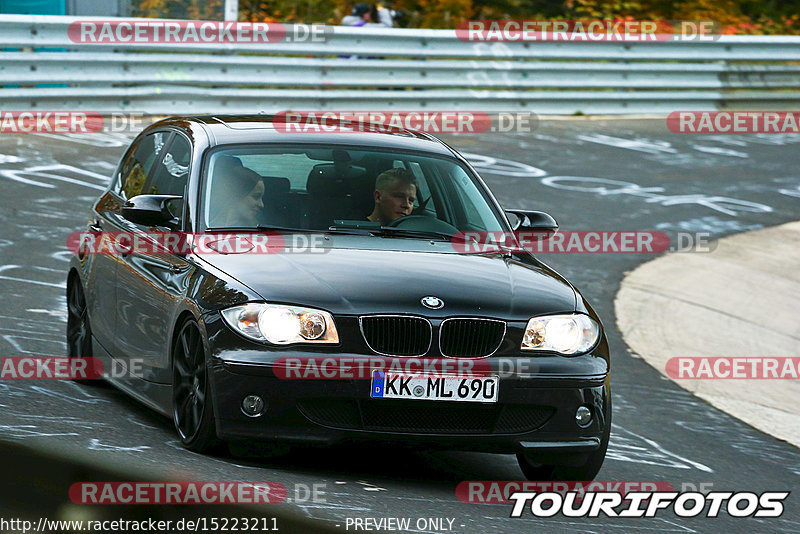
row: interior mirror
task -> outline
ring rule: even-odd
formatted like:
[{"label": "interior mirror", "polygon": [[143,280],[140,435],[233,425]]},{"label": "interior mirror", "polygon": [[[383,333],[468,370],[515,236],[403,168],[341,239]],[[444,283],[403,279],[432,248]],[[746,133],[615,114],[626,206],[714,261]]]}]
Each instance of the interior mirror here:
[{"label": "interior mirror", "polygon": [[512,225],[513,230],[524,230],[546,232],[556,232],[558,228],[558,224],[552,216],[544,212],[539,211],[515,209],[506,209],[506,214],[510,216],[509,219]]},{"label": "interior mirror", "polygon": [[161,226],[176,230],[180,228],[180,219],[179,215],[182,208],[182,197],[174,195],[138,195],[128,200],[122,207],[122,214],[124,218],[136,224],[147,226]]}]

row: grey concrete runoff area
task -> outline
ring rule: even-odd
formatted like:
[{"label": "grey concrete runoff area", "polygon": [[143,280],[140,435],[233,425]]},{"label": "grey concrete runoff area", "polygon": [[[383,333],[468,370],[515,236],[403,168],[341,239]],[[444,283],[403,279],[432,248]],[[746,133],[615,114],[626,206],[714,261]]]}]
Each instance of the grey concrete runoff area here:
[{"label": "grey concrete runoff area", "polygon": [[[670,254],[639,266],[625,277],[615,301],[618,325],[624,340],[634,353],[666,375],[666,363],[670,358],[683,356],[730,357],[800,357],[800,221],[769,228],[751,231],[721,239],[712,253]],[[675,382],[715,406],[762,431],[800,447],[800,379],[681,379]]]},{"label": "grey concrete runoff area", "polygon": [[[344,532],[347,519],[400,517],[452,519],[452,532],[703,533],[800,532],[800,497],[794,492],[786,499],[783,516],[775,518],[684,518],[667,511],[652,518],[564,518],[509,517],[512,505],[461,503],[455,491],[460,481],[522,480],[522,474],[513,455],[354,447],[294,450],[286,456],[233,455],[201,456],[181,448],[171,422],[109,387],[54,380],[4,380],[0,382],[0,440],[66,458],[79,457],[97,466],[169,480],[222,481],[277,481],[288,488],[289,499],[263,512],[286,510]],[[767,229],[800,220],[800,135],[683,135],[669,132],[663,119],[542,120],[535,132],[444,136],[444,140],[467,155],[504,207],[547,210],[565,230],[652,230],[665,232],[672,239],[688,234],[723,240],[713,253],[686,252],[661,261],[683,261],[691,271],[678,289],[661,281],[663,291],[637,297],[657,315],[668,312],[658,299],[687,294],[705,278],[705,265],[727,262],[734,278],[759,264],[728,260],[727,236]],[[679,490],[703,488],[724,491],[793,491],[800,480],[800,449],[733,416],[706,400],[722,392],[691,393],[643,359],[645,350],[626,344],[614,301],[625,276],[656,257],[649,253],[553,254],[539,256],[575,284],[596,308],[607,334],[612,355],[613,424],[608,454],[598,481],[662,481]],[[89,206],[105,187],[132,134],[18,135],[1,134],[0,143],[0,356],[61,356],[65,355],[67,236],[86,227]],[[799,273],[777,271],[778,258],[765,253],[757,285],[743,286],[737,304],[755,316],[746,335],[729,335],[734,319],[712,307],[694,317],[705,327],[704,338],[721,344],[717,354],[797,355],[797,306],[783,311],[765,304],[764,294],[782,295],[787,303]],[[55,478],[40,491],[69,505],[68,486]],[[317,484],[325,492],[317,499],[304,499],[292,490]],[[14,494],[14,481],[0,477],[0,496]],[[685,335],[680,355],[702,355]],[[774,341],[780,333],[794,331],[794,344]],[[752,255],[768,241],[754,238]],[[101,514],[100,508],[86,508],[84,514]],[[796,388],[788,400],[799,405]],[[744,390],[751,384],[735,381]]]}]

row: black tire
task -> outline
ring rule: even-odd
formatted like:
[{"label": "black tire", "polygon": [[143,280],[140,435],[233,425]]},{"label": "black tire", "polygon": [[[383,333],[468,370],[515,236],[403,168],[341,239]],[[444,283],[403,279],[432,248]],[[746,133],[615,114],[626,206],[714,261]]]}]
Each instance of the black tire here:
[{"label": "black tire", "polygon": [[183,323],[173,344],[172,355],[172,411],[175,428],[184,447],[197,453],[208,453],[217,450],[222,443],[216,434],[212,395],[208,377],[205,348],[197,321],[190,319]]},{"label": "black tire", "polygon": [[[92,337],[91,325],[84,293],[78,276],[71,276],[68,281],[66,294],[68,319],[66,329],[67,357],[72,358],[93,358]],[[102,380],[91,378],[84,379],[74,378],[73,381],[84,384],[100,384]],[[90,365],[86,367],[87,377],[93,377],[100,374]]]},{"label": "black tire", "polygon": [[[520,469],[528,480],[545,481],[593,481],[601,468],[606,455],[610,437],[611,421],[609,417],[598,449],[587,454],[585,460],[578,465],[568,465],[567,463],[558,465],[551,465],[538,463],[521,453],[516,454]],[[609,414],[611,413],[609,405]]]}]

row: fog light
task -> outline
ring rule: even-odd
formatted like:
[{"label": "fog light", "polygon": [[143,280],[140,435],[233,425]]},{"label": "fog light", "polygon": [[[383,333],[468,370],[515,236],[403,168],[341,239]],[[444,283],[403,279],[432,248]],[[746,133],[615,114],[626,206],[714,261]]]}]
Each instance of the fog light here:
[{"label": "fog light", "polygon": [[580,406],[577,410],[575,415],[575,419],[578,426],[582,427],[586,427],[591,423],[592,419],[591,411],[588,407],[584,406]]},{"label": "fog light", "polygon": [[243,398],[241,407],[244,414],[250,417],[257,417],[263,414],[265,404],[264,400],[259,395],[249,395]]}]

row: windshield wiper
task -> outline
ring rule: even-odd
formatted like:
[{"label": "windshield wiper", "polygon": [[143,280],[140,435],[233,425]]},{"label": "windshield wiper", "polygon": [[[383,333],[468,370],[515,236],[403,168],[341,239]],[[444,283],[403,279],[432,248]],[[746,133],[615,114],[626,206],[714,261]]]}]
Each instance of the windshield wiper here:
[{"label": "windshield wiper", "polygon": [[442,240],[450,240],[452,236],[448,234],[434,231],[412,230],[393,227],[381,226],[376,222],[348,222],[331,226],[328,229],[333,232],[340,232],[357,233],[361,235],[371,235],[389,237],[403,237],[429,239],[434,238]]},{"label": "windshield wiper", "polygon": [[463,233],[452,234],[445,232],[422,230],[416,230],[393,227],[379,226],[334,225],[325,230],[266,225],[247,227],[215,227],[206,229],[206,232],[224,232],[235,233],[258,232],[287,232],[310,233],[332,233],[346,235],[357,235],[368,236],[373,235],[387,237],[402,237],[422,239],[436,239],[442,241],[477,242],[474,238]]},{"label": "windshield wiper", "polygon": [[444,241],[451,241],[456,235],[444,232],[421,230],[413,230],[394,227],[381,226],[379,230],[379,235],[389,237],[403,237],[427,239],[433,238]]},{"label": "windshield wiper", "polygon": [[336,234],[349,235],[370,236],[375,235],[375,229],[361,228],[352,227],[346,226],[331,226],[326,230],[320,230],[319,233],[332,233]]},{"label": "windshield wiper", "polygon": [[374,235],[386,237],[402,237],[422,239],[435,239],[443,241],[476,242],[474,238],[461,232],[454,234],[443,232],[428,230],[418,230],[387,226],[378,226],[378,223],[368,222],[364,224],[340,224],[329,227],[329,231],[346,232],[357,232],[364,235]]},{"label": "windshield wiper", "polygon": [[[479,246],[482,244],[467,232],[461,232],[454,234],[443,232],[419,230],[408,230],[400,228],[390,227],[381,227],[381,235],[391,237],[403,237],[429,239],[432,238],[438,238],[443,241],[457,242],[467,244],[474,244]],[[498,244],[492,250],[485,247],[479,251],[483,254],[501,254],[505,256],[510,256],[514,250]]]},{"label": "windshield wiper", "polygon": [[286,232],[309,233],[333,233],[347,235],[363,235],[368,236],[373,235],[374,230],[336,226],[332,226],[327,229],[315,229],[265,225],[257,225],[259,226],[241,227],[217,227],[207,228],[205,232],[221,232],[236,233],[259,232]]},{"label": "windshield wiper", "polygon": [[280,226],[264,225],[257,225],[259,226],[241,227],[243,226],[233,227],[217,227],[207,228],[205,232],[227,232],[234,233],[257,232],[291,232],[308,233],[319,232],[318,230],[306,229]]}]

